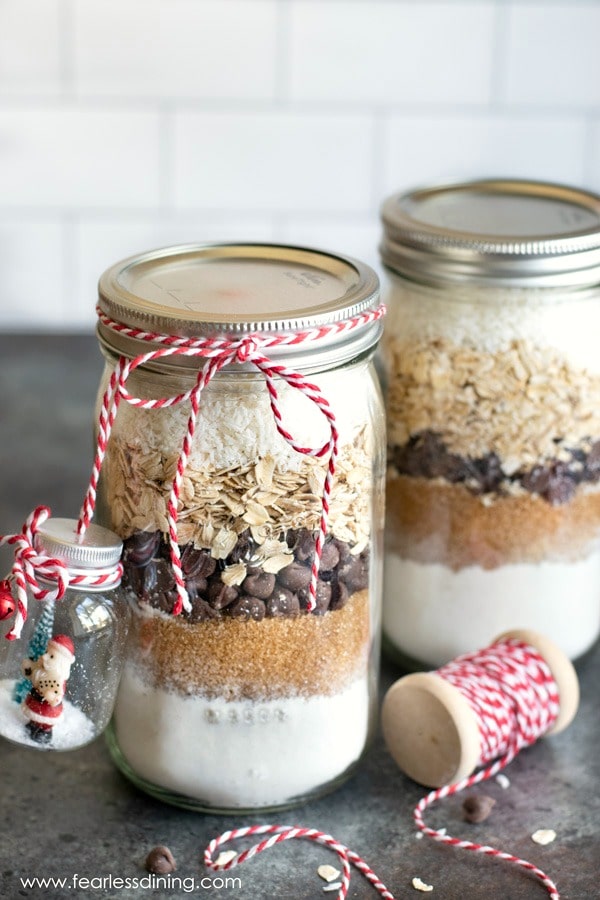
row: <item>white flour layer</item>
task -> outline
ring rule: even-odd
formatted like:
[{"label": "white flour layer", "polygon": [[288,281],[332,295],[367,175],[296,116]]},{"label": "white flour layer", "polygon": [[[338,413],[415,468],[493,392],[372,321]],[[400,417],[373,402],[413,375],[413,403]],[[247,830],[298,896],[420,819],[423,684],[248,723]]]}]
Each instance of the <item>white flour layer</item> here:
[{"label": "white flour layer", "polygon": [[360,757],[366,743],[369,721],[369,704],[367,679],[357,680],[344,692],[328,696],[297,697],[265,701],[228,701],[181,695],[149,686],[132,667],[127,666],[123,674],[114,716],[114,728],[120,750],[133,770],[149,782],[214,807],[237,808],[278,805],[319,788],[340,775]]},{"label": "white flour layer", "polygon": [[386,558],[383,628],[386,636],[403,654],[436,668],[463,653],[485,647],[504,631],[516,628],[532,629],[550,638],[572,659],[580,656],[594,643],[600,630],[600,553],[596,552],[581,560],[570,562],[543,562],[535,564],[511,564],[488,570],[474,565],[455,571],[441,564],[423,564],[388,554]]}]

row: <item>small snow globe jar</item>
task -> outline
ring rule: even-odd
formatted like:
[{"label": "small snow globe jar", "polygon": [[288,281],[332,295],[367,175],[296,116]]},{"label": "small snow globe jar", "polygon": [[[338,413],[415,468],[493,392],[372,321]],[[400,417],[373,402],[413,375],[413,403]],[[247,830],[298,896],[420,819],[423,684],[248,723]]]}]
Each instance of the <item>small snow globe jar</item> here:
[{"label": "small snow globe jar", "polygon": [[381,208],[384,228],[381,253],[386,272],[388,315],[383,344],[387,390],[388,457],[383,625],[385,646],[403,666],[435,668],[462,654],[486,645],[499,633],[516,628],[542,632],[574,660],[589,650],[600,634],[600,215],[600,196],[570,186],[510,179],[487,179],[469,182],[432,185],[389,197]]},{"label": "small snow globe jar", "polygon": [[[132,401],[120,403],[108,443],[98,493],[98,514],[124,541],[124,579],[132,600],[133,615],[125,665],[108,739],[116,763],[136,785],[165,801],[198,810],[235,812],[290,806],[333,789],[354,772],[373,736],[377,704],[385,453],[384,412],[372,358],[383,326],[376,273],[357,261],[314,250],[272,245],[211,245],[167,249],[120,263],[101,277],[99,338],[107,361],[100,397],[126,359],[145,358],[128,375],[125,388]],[[193,438],[182,444],[190,428],[191,392],[211,358],[219,368],[201,392]],[[188,604],[178,605],[177,577],[173,561],[174,511],[177,515],[176,540]],[[178,470],[181,477],[176,498],[172,493]],[[319,541],[318,579],[313,580]]]},{"label": "small snow globe jar", "polygon": [[[8,618],[0,624],[0,735],[16,743],[43,750],[73,750],[88,744],[105,729],[112,713],[121,670],[129,613],[127,603],[120,587],[122,542],[113,532],[94,524],[89,525],[82,541],[76,536],[76,520],[49,518],[36,533],[34,543],[37,552],[63,563],[68,573],[69,585],[60,599],[38,600],[29,595],[27,616],[18,639],[6,640],[13,622]],[[53,590],[57,583],[38,576],[39,588]]]}]

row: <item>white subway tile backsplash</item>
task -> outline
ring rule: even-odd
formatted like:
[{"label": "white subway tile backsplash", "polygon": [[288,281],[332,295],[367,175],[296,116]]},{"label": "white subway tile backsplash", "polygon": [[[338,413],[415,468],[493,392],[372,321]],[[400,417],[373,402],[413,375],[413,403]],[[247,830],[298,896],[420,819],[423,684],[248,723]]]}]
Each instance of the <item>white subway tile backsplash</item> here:
[{"label": "white subway tile backsplash", "polygon": [[181,242],[233,240],[274,240],[311,245],[358,257],[378,269],[379,205],[388,193],[435,179],[500,175],[556,180],[600,190],[600,0],[589,0],[0,0],[0,328],[93,328],[97,276],[112,262],[141,250]]},{"label": "white subway tile backsplash", "polygon": [[596,3],[581,3],[576,2],[552,3],[526,3],[514,5],[509,10],[508,41],[506,60],[506,100],[512,104],[534,104],[540,107],[564,106],[571,108],[600,107],[600,6]]},{"label": "white subway tile backsplash", "polygon": [[15,220],[3,217],[0,221],[0,330],[34,330],[38,328],[57,328],[64,327],[67,317],[65,294],[65,273],[63,263],[63,226],[58,221],[36,222]]},{"label": "white subway tile backsplash", "polygon": [[162,215],[151,219],[143,219],[136,217],[80,221],[76,228],[75,246],[79,264],[72,301],[70,305],[77,325],[92,329],[95,321],[95,311],[98,279],[105,269],[129,256],[152,249],[179,244],[206,243],[225,241],[273,241],[273,227],[270,219],[240,216],[234,218],[220,217],[209,218],[196,216],[175,218]]},{"label": "white subway tile backsplash", "polygon": [[61,86],[60,30],[60,0],[1,0],[0,5],[0,96],[30,94],[59,94]]},{"label": "white subway tile backsplash", "polygon": [[148,97],[153,100],[160,97],[221,99],[226,98],[272,98],[275,88],[276,0],[117,0],[74,0],[74,69],[76,90],[81,95]]},{"label": "white subway tile backsplash", "polygon": [[590,129],[588,152],[589,165],[587,175],[590,187],[600,194],[600,118],[594,121]]},{"label": "white subway tile backsplash", "polygon": [[291,0],[290,94],[293,99],[338,101],[344,104],[357,102],[379,104],[391,103],[484,103],[490,99],[494,16],[494,4],[490,2],[388,2],[384,0],[350,0],[344,3],[324,3],[319,0]]},{"label": "white subway tile backsplash", "polygon": [[368,210],[370,202],[370,175],[372,163],[372,143],[371,120],[366,116],[349,116],[334,114],[274,113],[208,113],[180,112],[175,118],[173,163],[174,195],[177,208],[277,211],[335,210],[346,212],[362,212]]},{"label": "white subway tile backsplash", "polygon": [[154,207],[159,200],[159,116],[152,112],[107,109],[99,108],[28,106],[22,109],[4,108],[0,113],[0,204],[6,206],[53,207],[70,209],[84,207]]},{"label": "white subway tile backsplash", "polygon": [[464,115],[428,117],[392,116],[387,123],[382,183],[386,193],[437,179],[452,177],[509,176],[562,181],[579,184],[584,181],[585,125],[578,117],[546,118],[542,116],[499,114],[472,118]]}]

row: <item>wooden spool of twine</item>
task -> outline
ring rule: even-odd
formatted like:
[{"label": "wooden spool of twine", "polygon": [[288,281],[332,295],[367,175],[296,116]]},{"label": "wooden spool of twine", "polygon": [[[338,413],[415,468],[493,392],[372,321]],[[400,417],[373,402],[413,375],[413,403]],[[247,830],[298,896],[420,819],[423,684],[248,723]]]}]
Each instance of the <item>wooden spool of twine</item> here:
[{"label": "wooden spool of twine", "polygon": [[410,674],[395,682],[385,696],[382,711],[382,728],[387,747],[400,768],[416,782],[431,787],[449,785],[467,777],[477,768],[509,753],[511,760],[519,750],[546,734],[557,734],[568,726],[576,714],[579,701],[578,679],[572,664],[562,651],[547,638],[529,630],[514,630],[501,635],[489,648],[460,657],[437,671]]}]

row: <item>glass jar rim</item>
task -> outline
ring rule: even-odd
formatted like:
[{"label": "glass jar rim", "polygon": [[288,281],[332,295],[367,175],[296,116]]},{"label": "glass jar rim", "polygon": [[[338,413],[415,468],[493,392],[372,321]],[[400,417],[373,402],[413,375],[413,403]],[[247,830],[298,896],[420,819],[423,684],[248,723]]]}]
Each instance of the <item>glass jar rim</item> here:
[{"label": "glass jar rim", "polygon": [[[102,343],[112,352],[131,358],[158,348],[165,335],[183,339],[239,341],[252,335],[260,346],[266,346],[271,359],[291,358],[297,368],[312,365],[315,357],[319,357],[319,368],[334,366],[376,344],[381,334],[381,322],[368,314],[376,311],[379,299],[379,282],[376,273],[368,266],[352,258],[316,249],[279,244],[230,243],[185,245],[164,248],[128,258],[112,266],[100,277],[98,334]],[[196,358],[182,356],[171,364],[198,368]]]},{"label": "glass jar rim", "polygon": [[380,211],[385,232],[380,245],[381,261],[391,270],[414,280],[432,284],[443,284],[469,281],[489,285],[560,287],[588,287],[600,284],[600,195],[566,185],[521,179],[488,178],[434,184],[395,194],[385,200]]}]

